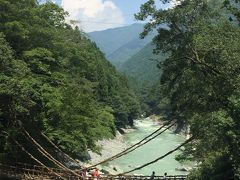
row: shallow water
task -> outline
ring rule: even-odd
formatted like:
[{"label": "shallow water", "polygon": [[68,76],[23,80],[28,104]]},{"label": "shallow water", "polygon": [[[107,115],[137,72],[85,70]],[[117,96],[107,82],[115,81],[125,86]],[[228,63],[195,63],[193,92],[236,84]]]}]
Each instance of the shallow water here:
[{"label": "shallow water", "polygon": [[[146,144],[132,152],[111,162],[111,167],[117,167],[118,173],[127,171],[142,165],[159,157],[163,155],[169,151],[177,147],[177,146],[185,141],[184,137],[174,134],[170,131],[167,131],[159,136],[155,139]],[[150,175],[152,171],[156,171],[156,175],[163,175],[166,171],[170,175],[181,175],[186,174],[186,172],[176,171],[175,168],[187,167],[187,165],[180,164],[179,162],[175,160],[175,156],[180,152],[176,152],[159,161],[156,163],[146,167],[140,170],[133,172],[133,174]],[[135,121],[135,125],[137,128],[137,130],[133,132],[127,134],[124,138],[129,145],[133,144],[139,141],[159,128],[161,126],[157,122],[147,118],[143,120],[139,120]]]}]

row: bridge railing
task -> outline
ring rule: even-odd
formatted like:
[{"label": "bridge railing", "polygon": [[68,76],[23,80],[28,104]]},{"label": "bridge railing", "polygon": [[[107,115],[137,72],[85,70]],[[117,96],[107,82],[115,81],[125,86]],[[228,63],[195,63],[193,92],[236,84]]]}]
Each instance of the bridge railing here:
[{"label": "bridge railing", "polygon": [[42,175],[46,176],[49,176],[49,173],[42,168],[43,169],[35,169],[24,167],[11,166],[7,166],[2,164],[0,164],[0,172],[3,174],[5,174],[13,176],[29,175],[38,176],[39,175],[44,176]]}]

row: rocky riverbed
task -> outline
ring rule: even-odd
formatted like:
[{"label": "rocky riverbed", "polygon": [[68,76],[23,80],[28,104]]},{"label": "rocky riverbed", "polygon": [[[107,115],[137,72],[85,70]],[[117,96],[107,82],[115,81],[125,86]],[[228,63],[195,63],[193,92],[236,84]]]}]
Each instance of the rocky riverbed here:
[{"label": "rocky riverbed", "polygon": [[97,142],[97,144],[102,150],[101,149],[101,154],[98,154],[91,151],[88,151],[89,154],[91,158],[92,159],[88,162],[91,164],[95,164],[108,158],[115,155],[116,154],[124,150],[128,147],[128,145],[124,140],[124,136],[118,132],[115,138],[113,139],[108,139],[102,140]]}]

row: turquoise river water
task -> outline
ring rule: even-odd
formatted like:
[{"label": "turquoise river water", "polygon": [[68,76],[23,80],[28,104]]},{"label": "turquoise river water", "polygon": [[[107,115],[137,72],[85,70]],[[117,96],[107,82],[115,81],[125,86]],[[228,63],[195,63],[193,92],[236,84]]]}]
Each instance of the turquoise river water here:
[{"label": "turquoise river water", "polygon": [[[164,154],[173,149],[185,141],[185,138],[179,135],[177,135],[168,130],[164,133],[153,140],[132,152],[122,157],[111,162],[111,166],[116,168],[119,172],[124,172],[134,168],[142,165],[159,157]],[[189,164],[182,164],[175,160],[175,156],[180,152],[176,152],[159,161],[156,163],[146,167],[140,170],[133,172],[133,174],[147,175],[151,175],[151,171],[155,171],[157,175],[163,175],[166,171],[170,175],[183,175],[188,172],[179,171],[175,169],[186,167],[189,167]],[[124,138],[129,145],[133,144],[137,142],[159,128],[160,127],[159,123],[148,118],[144,119],[135,121],[136,130],[125,135]]]}]

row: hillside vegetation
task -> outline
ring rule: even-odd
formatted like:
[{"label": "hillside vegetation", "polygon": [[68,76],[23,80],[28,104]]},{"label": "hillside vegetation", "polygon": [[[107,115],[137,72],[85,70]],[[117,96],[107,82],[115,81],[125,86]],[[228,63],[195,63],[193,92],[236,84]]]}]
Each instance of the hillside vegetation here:
[{"label": "hillside vegetation", "polygon": [[137,95],[141,103],[141,111],[147,115],[151,115],[153,113],[160,113],[160,108],[159,103],[161,95],[160,94],[160,79],[162,72],[159,65],[166,59],[167,55],[161,54],[154,54],[154,45],[150,43],[145,46],[137,53],[129,59],[121,66],[120,71],[124,73],[128,79],[129,85],[134,91]]},{"label": "hillside vegetation", "polygon": [[153,52],[154,46],[149,43],[149,44],[143,47],[140,51],[135,54],[130,58],[121,66],[120,71],[124,73],[128,77],[132,79],[136,82],[129,83],[134,87],[140,87],[144,85],[152,85],[155,83],[160,81],[160,76],[161,72],[159,68],[157,67],[160,62],[164,60],[164,56],[157,55],[153,54]]},{"label": "hillside vegetation", "polygon": [[22,128],[26,129],[40,144],[55,156],[57,155],[51,147],[42,137],[40,133],[43,132],[64,151],[77,158],[83,159],[87,157],[86,152],[89,149],[96,151],[100,150],[95,144],[96,141],[103,138],[113,138],[117,128],[133,124],[133,119],[137,117],[139,112],[139,104],[133,92],[129,90],[127,83],[126,78],[119,74],[115,69],[105,58],[104,54],[97,48],[96,44],[91,42],[78,28],[74,29],[65,23],[66,12],[55,4],[49,3],[40,5],[34,0],[0,0],[0,113],[0,160],[4,162],[19,161],[28,163],[32,161],[15,142],[18,141],[25,149],[44,162],[50,164],[37,150],[22,133]]}]

